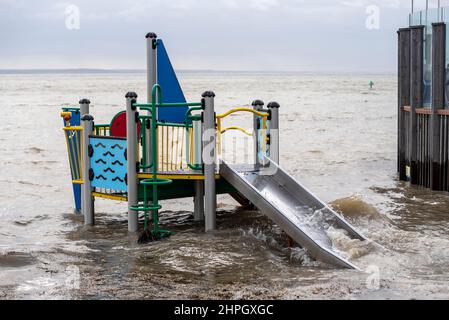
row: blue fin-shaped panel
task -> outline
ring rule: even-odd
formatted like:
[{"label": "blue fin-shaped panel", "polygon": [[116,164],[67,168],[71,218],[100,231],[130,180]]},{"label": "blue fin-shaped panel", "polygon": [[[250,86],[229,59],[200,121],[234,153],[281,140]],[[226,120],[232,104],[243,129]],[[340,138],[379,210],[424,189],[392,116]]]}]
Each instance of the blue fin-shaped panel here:
[{"label": "blue fin-shaped panel", "polygon": [[[162,87],[163,103],[185,103],[186,100],[166,50],[162,40],[158,39],[157,58],[158,67],[157,70],[158,84]],[[175,108],[170,107],[168,108],[160,108],[158,111],[158,120],[163,122],[172,123],[184,123],[185,115],[189,108],[185,107]]]}]

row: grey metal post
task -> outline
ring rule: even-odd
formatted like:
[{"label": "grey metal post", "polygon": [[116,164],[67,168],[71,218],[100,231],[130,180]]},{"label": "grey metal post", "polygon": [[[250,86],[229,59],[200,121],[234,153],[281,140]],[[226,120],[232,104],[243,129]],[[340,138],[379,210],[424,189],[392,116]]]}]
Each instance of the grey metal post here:
[{"label": "grey metal post", "polygon": [[269,140],[270,144],[269,148],[270,152],[269,156],[271,160],[278,164],[280,160],[279,131],[279,111],[280,105],[276,102],[270,102],[267,106],[270,111],[270,127],[269,125],[270,132],[270,136]]},{"label": "grey metal post", "polygon": [[[202,165],[202,126],[200,120],[192,120],[193,134],[193,146],[190,147],[193,148],[193,165]],[[195,192],[194,201],[194,221],[200,221],[204,219],[204,181],[200,180],[196,180],[194,183]]]},{"label": "grey metal post", "polygon": [[157,35],[151,32],[146,35],[147,55],[147,102],[150,103],[152,102],[152,90],[153,86],[157,83],[157,45],[156,47]]},{"label": "grey metal post", "polygon": [[204,194],[205,190],[204,185],[204,181],[200,180],[195,180],[194,183],[195,194],[194,199],[194,220],[196,221],[200,221],[204,220]]},{"label": "grey metal post", "polygon": [[410,61],[410,28],[406,28],[398,30],[398,168],[399,178],[402,182],[407,180],[407,172],[406,168],[407,164],[406,145],[406,136],[409,134],[406,131],[404,106],[410,106]]},{"label": "grey metal post", "polygon": [[[253,138],[254,144],[253,142],[254,148],[253,146],[254,154],[254,162],[255,168],[257,168],[261,166],[260,158],[259,157],[260,143],[259,139],[260,123],[258,120],[260,117],[254,114],[253,117]],[[263,109],[264,103],[264,102],[260,100],[256,100],[252,102],[253,110],[257,111],[261,111]]]},{"label": "grey metal post", "polygon": [[[151,32],[146,35],[147,55],[147,103],[152,103],[152,89],[154,85],[158,83],[157,74],[157,47],[156,43],[157,39],[157,35]],[[153,147],[151,141],[151,120],[147,120],[148,125],[144,127],[146,138],[146,159],[152,159],[151,155]],[[146,169],[146,172],[151,172],[151,169]],[[148,115],[151,116],[151,111],[148,111]]]},{"label": "grey metal post", "polygon": [[215,93],[208,91],[203,93],[204,104],[205,108],[203,114],[203,123],[204,127],[203,134],[203,157],[205,181],[205,228],[206,232],[216,230],[216,187],[215,183],[216,163],[216,131],[215,120],[214,101]]},{"label": "grey metal post", "polygon": [[94,225],[94,202],[92,194],[92,190],[90,178],[90,159],[88,151],[89,145],[89,137],[93,130],[93,122],[94,118],[90,114],[85,114],[81,119],[81,125],[83,129],[83,169],[82,171],[83,175],[83,179],[81,200],[81,204],[82,212],[84,216],[84,225]]},{"label": "grey metal post", "polygon": [[[91,103],[89,99],[82,99],[79,101],[80,109],[80,119],[85,115],[89,114],[90,103]],[[83,214],[82,205],[79,211],[75,209],[75,214]],[[81,186],[81,202],[83,202],[83,188],[84,188],[82,184]]]},{"label": "grey metal post", "polygon": [[409,128],[409,151],[411,183],[417,185],[419,176],[417,159],[418,153],[417,146],[418,140],[417,134],[418,132],[416,108],[421,108],[423,105],[423,46],[424,26],[414,26],[410,28],[411,30],[411,84],[410,91],[411,95],[410,102],[410,108],[409,119],[410,123]]},{"label": "grey metal post", "polygon": [[80,117],[82,117],[87,114],[89,114],[90,104],[91,103],[90,100],[86,99],[83,99],[79,101],[80,109]]},{"label": "grey metal post", "polygon": [[133,92],[128,92],[126,95],[126,106],[127,136],[127,175],[128,197],[128,232],[136,232],[138,229],[138,212],[132,211],[130,208],[137,205],[138,201],[138,190],[137,167],[137,125],[136,116],[137,112],[135,107],[132,105],[136,102],[137,94]]},{"label": "grey metal post", "polygon": [[440,117],[438,114],[438,110],[445,108],[445,93],[446,71],[446,65],[445,61],[446,57],[446,23],[434,23],[432,26],[433,29],[432,34],[432,111],[430,119],[430,134],[429,134],[431,154],[430,179],[431,189],[441,191],[442,189],[441,176],[442,168],[440,146],[441,141],[440,126]]}]

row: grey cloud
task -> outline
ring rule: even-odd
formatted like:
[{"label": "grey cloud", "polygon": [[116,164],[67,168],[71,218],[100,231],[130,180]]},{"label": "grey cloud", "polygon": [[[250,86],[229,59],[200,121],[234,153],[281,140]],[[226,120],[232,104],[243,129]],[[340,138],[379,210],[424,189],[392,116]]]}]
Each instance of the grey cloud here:
[{"label": "grey cloud", "polygon": [[[156,31],[165,41],[176,67],[186,69],[223,69],[307,71],[396,71],[396,30],[406,24],[408,11],[408,1],[324,0],[152,0],[98,0],[48,1],[0,0],[0,68],[69,68],[90,67],[113,68],[144,68],[144,35],[147,31]],[[81,29],[76,31],[65,29],[65,7],[70,4],[78,5],[81,15]],[[365,29],[366,5],[377,4],[381,11],[381,29],[372,31]]]}]

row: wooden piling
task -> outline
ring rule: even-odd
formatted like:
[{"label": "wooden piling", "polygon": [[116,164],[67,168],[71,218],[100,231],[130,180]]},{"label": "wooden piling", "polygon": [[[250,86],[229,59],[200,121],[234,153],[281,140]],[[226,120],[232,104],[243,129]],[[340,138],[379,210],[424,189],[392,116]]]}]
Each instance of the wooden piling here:
[{"label": "wooden piling", "polygon": [[432,104],[430,122],[431,123],[429,136],[431,152],[431,165],[430,184],[432,189],[440,191],[442,190],[443,180],[441,175],[442,173],[442,158],[440,154],[441,150],[441,133],[440,129],[442,116],[438,115],[438,110],[445,108],[445,92],[446,70],[446,27],[445,23],[434,23],[432,27]]},{"label": "wooden piling", "polygon": [[411,65],[411,84],[410,89],[411,93],[410,97],[409,132],[409,153],[411,184],[418,184],[419,175],[418,152],[418,133],[416,109],[422,107],[423,103],[423,46],[424,26],[414,26],[410,28],[411,30],[411,51],[410,55]]},{"label": "wooden piling", "polygon": [[407,166],[406,159],[406,135],[407,135],[405,123],[406,119],[404,107],[410,105],[410,83],[411,85],[410,72],[410,38],[411,32],[410,28],[403,28],[398,31],[398,82],[399,86],[398,95],[398,167],[399,179],[403,181],[407,181],[406,166]]}]

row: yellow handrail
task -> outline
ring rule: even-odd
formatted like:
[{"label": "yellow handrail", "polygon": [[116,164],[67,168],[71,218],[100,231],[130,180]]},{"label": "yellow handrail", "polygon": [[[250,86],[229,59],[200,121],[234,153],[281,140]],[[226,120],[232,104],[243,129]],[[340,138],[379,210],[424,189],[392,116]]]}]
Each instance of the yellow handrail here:
[{"label": "yellow handrail", "polygon": [[228,127],[221,130],[220,133],[223,134],[227,132],[228,131],[232,130],[236,130],[240,131],[249,136],[252,136],[252,133],[241,127],[235,126],[230,126],[232,127]]},{"label": "yellow handrail", "polygon": [[66,131],[81,131],[84,129],[80,126],[69,126],[67,127],[63,127],[63,130]]},{"label": "yellow handrail", "polygon": [[[243,128],[237,126],[233,126],[222,129],[222,120],[232,114],[239,112],[247,112],[262,117],[262,130],[267,131],[267,122],[269,117],[269,113],[257,111],[253,109],[249,108],[236,108],[228,111],[220,115],[216,115],[217,121],[217,134],[218,132],[217,141],[218,153],[221,154],[222,150],[222,135],[226,132],[230,130],[236,130],[240,131],[249,136],[252,136],[252,134]],[[263,144],[263,148],[266,148],[267,142],[267,138],[264,134]]]},{"label": "yellow handrail", "polygon": [[222,119],[234,113],[239,112],[247,112],[252,113],[261,117],[265,117],[265,118],[269,116],[269,114],[265,112],[261,112],[248,108],[236,108],[228,111],[223,114],[219,115],[217,115],[217,119]]}]

